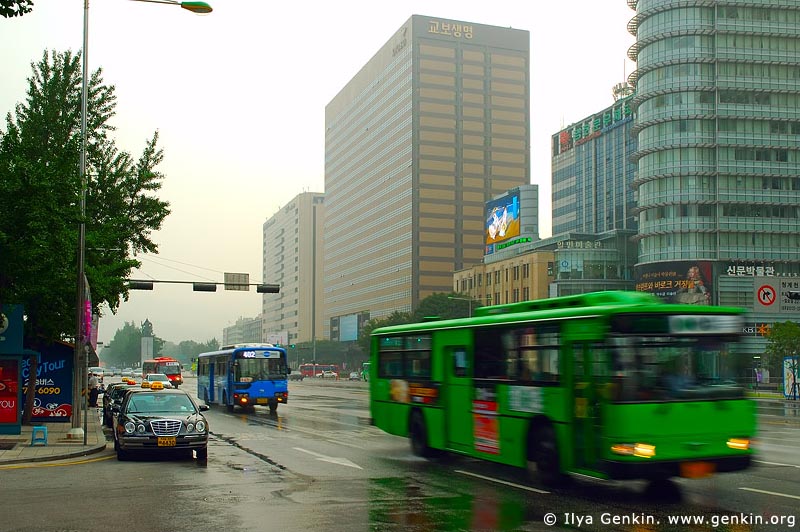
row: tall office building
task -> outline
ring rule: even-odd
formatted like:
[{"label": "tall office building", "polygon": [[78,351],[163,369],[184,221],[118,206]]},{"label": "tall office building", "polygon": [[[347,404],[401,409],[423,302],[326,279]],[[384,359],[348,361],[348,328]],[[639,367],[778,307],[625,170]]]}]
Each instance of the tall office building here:
[{"label": "tall office building", "polygon": [[233,325],[223,328],[222,343],[223,346],[243,343],[259,343],[263,341],[262,336],[262,321],[259,317],[251,318],[239,317]]},{"label": "tall office building", "polygon": [[553,236],[536,244],[536,249],[551,249],[554,254],[553,280],[548,291],[551,297],[605,290],[634,289],[633,269],[637,256],[636,244],[632,239],[637,229],[636,203],[632,186],[637,166],[630,160],[637,147],[636,137],[632,135],[633,114],[630,105],[632,87],[626,83],[619,83],[613,89],[615,103],[603,110],[593,114],[553,135],[552,140],[552,218]]},{"label": "tall office building", "polygon": [[552,139],[552,231],[554,235],[572,231],[586,233],[600,233],[616,229],[635,230],[638,224],[635,215],[636,204],[632,187],[636,166],[630,159],[635,151],[636,139],[631,133],[632,117],[628,96],[619,98],[613,105],[578,122],[555,134]]},{"label": "tall office building", "polygon": [[[800,112],[800,1],[748,2],[733,0],[626,0],[637,11],[627,28],[637,38],[628,55],[639,64],[629,79],[637,88],[631,104],[635,113],[634,133],[638,134],[638,173],[634,185],[639,194],[639,261],[636,268],[638,288],[678,301],[700,304],[728,304],[752,308],[750,329],[757,336],[774,322],[796,319],[799,306],[786,295],[800,283]],[[754,354],[764,349],[763,337],[752,343]]]},{"label": "tall office building", "polygon": [[297,196],[263,224],[263,278],[265,283],[280,284],[279,294],[264,294],[262,300],[262,341],[276,343],[290,343],[306,342],[322,338],[322,287],[320,282],[322,269],[322,232],[324,217],[324,193],[304,192]]},{"label": "tall office building", "polygon": [[434,292],[451,292],[453,271],[481,262],[484,251],[484,204],[498,194],[530,182],[529,62],[529,35],[528,31],[415,15],[410,18],[326,106],[324,289],[326,337],[336,340],[354,340],[364,319],[385,317],[395,311],[411,311],[423,299]]}]

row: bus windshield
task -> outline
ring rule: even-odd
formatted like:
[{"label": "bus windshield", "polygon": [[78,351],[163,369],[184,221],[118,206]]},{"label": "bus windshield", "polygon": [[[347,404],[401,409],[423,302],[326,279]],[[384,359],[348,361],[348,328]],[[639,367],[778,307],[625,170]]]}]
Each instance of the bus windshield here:
[{"label": "bus windshield", "polygon": [[615,385],[614,399],[619,402],[642,401],[674,401],[691,399],[732,398],[742,397],[745,391],[734,382],[732,369],[725,366],[724,361],[729,353],[729,343],[720,338],[702,337],[636,336],[625,336],[609,339],[611,346],[612,381]]},{"label": "bus windshield", "polygon": [[286,379],[287,370],[283,359],[273,358],[244,358],[236,360],[234,379],[239,382],[248,382],[278,379]]},{"label": "bus windshield", "polygon": [[169,375],[177,375],[181,374],[181,367],[177,362],[172,364],[160,364],[159,366],[160,372]]}]

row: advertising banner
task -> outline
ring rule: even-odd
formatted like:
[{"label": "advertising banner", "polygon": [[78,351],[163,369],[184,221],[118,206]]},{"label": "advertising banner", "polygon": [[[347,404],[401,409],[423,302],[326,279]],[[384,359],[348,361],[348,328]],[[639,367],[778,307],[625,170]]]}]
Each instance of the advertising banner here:
[{"label": "advertising banner", "polygon": [[783,361],[783,371],[784,375],[783,379],[784,395],[787,399],[796,399],[800,397],[800,367],[800,357],[785,357]]},{"label": "advertising banner", "polygon": [[711,305],[712,283],[712,263],[708,261],[675,261],[669,262],[642,265],[635,268],[636,290],[651,293],[663,299],[667,302],[700,305]]},{"label": "advertising banner", "polygon": [[[56,343],[41,349],[39,359],[36,365],[36,376],[33,380],[35,388],[34,403],[32,411],[32,419],[51,421],[69,421],[72,414],[72,379],[74,360],[74,352],[72,346],[68,344]],[[22,361],[23,405],[26,398],[27,388],[30,384],[32,363],[30,356]]]},{"label": "advertising banner", "polygon": [[18,381],[19,369],[19,359],[0,359],[0,424],[16,424],[20,423],[20,408],[18,403],[19,395],[19,385]]}]

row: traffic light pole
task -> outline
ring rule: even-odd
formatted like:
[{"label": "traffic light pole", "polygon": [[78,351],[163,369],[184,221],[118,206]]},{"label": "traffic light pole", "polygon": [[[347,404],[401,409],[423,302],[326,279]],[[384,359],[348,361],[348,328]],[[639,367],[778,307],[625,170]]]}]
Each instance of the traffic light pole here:
[{"label": "traffic light pole", "polygon": [[154,283],[181,284],[193,284],[193,291],[210,292],[216,292],[218,286],[225,286],[226,290],[243,291],[249,291],[250,286],[257,286],[257,293],[280,293],[280,285],[276,284],[248,283],[201,282],[173,280],[142,280],[130,279],[126,281],[128,290],[153,290]]}]

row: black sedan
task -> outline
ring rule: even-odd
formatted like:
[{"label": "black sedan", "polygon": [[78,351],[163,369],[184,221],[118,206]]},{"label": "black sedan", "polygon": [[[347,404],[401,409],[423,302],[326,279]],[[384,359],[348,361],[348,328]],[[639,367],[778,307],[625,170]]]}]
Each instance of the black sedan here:
[{"label": "black sedan", "polygon": [[136,383],[132,384],[124,381],[122,382],[109,384],[105,389],[103,396],[102,403],[103,424],[109,428],[113,428],[113,413],[112,409],[115,404],[120,405],[124,396],[124,392],[138,385]]},{"label": "black sedan", "polygon": [[197,460],[206,460],[209,430],[207,421],[201,412],[209,409],[205,404],[199,405],[182,389],[140,389],[134,393],[125,393],[121,405],[111,407],[116,414],[113,419],[114,447],[119,461],[127,460],[133,452],[152,452],[156,453],[194,450]]}]

